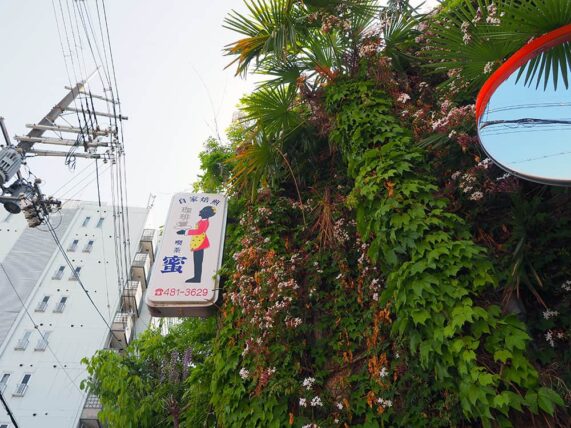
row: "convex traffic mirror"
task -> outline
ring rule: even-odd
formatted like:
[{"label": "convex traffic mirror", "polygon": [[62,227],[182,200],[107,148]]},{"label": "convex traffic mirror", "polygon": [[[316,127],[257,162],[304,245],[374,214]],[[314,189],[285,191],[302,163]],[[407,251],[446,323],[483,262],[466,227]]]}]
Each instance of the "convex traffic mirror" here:
[{"label": "convex traffic mirror", "polygon": [[476,106],[476,114],[479,138],[483,149],[496,164],[508,172],[525,179],[546,184],[571,185],[571,24],[543,36],[529,43],[510,58],[489,78],[480,92]]}]

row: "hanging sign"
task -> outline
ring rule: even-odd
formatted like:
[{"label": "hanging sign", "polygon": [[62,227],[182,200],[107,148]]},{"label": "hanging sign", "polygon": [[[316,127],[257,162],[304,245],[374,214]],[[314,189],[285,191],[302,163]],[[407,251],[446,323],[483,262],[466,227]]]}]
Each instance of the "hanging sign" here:
[{"label": "hanging sign", "polygon": [[178,193],[173,197],[152,271],[146,296],[146,301],[152,316],[164,317],[205,316],[209,314],[219,295],[219,279],[217,273],[221,266],[226,225],[227,201],[225,195],[213,194],[200,194]]}]

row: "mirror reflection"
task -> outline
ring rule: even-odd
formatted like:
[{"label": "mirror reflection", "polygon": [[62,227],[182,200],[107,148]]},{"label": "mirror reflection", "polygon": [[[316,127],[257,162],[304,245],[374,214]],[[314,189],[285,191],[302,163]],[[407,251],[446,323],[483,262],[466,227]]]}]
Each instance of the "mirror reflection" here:
[{"label": "mirror reflection", "polygon": [[509,172],[529,180],[550,184],[571,185],[571,91],[567,78],[571,79],[571,52],[569,43],[564,43],[538,55],[517,70],[495,90],[478,122],[478,132],[482,146],[489,156],[502,168]]}]

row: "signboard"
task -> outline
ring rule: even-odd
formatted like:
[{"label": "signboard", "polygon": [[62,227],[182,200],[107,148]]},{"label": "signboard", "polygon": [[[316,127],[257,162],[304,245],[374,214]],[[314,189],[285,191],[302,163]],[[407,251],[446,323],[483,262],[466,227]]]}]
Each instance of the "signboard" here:
[{"label": "signboard", "polygon": [[219,293],[217,271],[221,268],[227,212],[227,201],[225,195],[177,193],[173,197],[150,279],[146,297],[147,304],[153,316],[173,317],[196,316],[206,316],[217,300]]}]

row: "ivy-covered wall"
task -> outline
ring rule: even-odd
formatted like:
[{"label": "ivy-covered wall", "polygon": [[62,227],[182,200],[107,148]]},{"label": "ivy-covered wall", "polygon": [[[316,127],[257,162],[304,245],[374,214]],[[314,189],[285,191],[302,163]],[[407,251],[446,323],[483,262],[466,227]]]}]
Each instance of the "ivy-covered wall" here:
[{"label": "ivy-covered wall", "polygon": [[[253,68],[269,79],[241,101],[242,118],[229,128],[226,143],[210,139],[201,157],[203,172],[195,189],[230,194],[230,209],[223,270],[223,303],[214,322],[188,321],[166,341],[171,358],[156,350],[157,336],[144,337],[124,357],[99,355],[89,361],[91,377],[87,385],[104,398],[120,392],[132,411],[129,415],[104,404],[107,421],[144,420],[143,413],[162,426],[278,427],[347,427],[568,426],[571,397],[571,264],[571,191],[524,182],[494,166],[479,147],[475,130],[474,101],[479,86],[500,63],[529,39],[571,21],[569,0],[531,0],[527,2],[479,0],[449,0],[431,16],[418,15],[406,1],[392,1],[383,9],[374,0],[249,0],[249,15],[231,12],[225,24],[240,35],[228,48],[242,74]],[[154,377],[144,368],[168,360],[166,367],[178,367],[176,382]],[[133,406],[150,390],[168,406]],[[132,374],[136,382],[132,395],[122,382],[110,378],[115,365],[126,380]],[[201,351],[187,368],[180,367],[180,356],[194,347]]]}]

